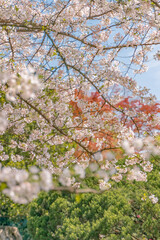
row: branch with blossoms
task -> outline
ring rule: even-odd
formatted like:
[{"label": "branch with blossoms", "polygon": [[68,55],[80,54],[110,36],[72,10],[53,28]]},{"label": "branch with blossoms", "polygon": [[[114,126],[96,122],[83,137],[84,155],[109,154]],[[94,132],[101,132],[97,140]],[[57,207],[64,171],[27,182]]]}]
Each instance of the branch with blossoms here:
[{"label": "branch with blossoms", "polygon": [[[153,46],[158,46],[160,37],[159,24],[159,3],[155,1],[130,1],[119,3],[115,1],[73,1],[57,0],[49,4],[45,1],[19,1],[13,0],[12,4],[8,1],[3,2],[0,11],[0,63],[1,67],[0,98],[1,107],[0,118],[0,159],[1,163],[0,182],[5,185],[4,192],[18,202],[25,203],[32,200],[42,190],[61,190],[79,193],[84,192],[90,192],[99,193],[110,188],[112,181],[121,181],[125,175],[128,180],[147,181],[147,172],[151,171],[153,167],[149,159],[151,155],[159,155],[159,132],[160,126],[159,111],[159,105],[148,89],[139,87],[132,76],[146,71],[146,63]],[[88,175],[98,178],[99,190],[90,189],[84,184],[84,180]],[[15,180],[11,182],[9,178],[5,176],[5,172]],[[159,50],[154,56],[159,61]],[[123,50],[128,50],[125,55]]]}]

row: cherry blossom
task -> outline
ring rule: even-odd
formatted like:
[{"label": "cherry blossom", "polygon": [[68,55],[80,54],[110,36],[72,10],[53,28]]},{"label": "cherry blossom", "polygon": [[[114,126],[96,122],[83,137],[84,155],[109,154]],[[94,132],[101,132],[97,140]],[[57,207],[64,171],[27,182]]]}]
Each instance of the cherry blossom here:
[{"label": "cherry blossom", "polygon": [[[48,1],[0,0],[0,11],[0,102],[1,106],[0,117],[0,160],[2,164],[0,182],[6,182],[8,187],[3,191],[17,202],[25,203],[32,200],[41,190],[49,191],[52,187],[52,177],[56,183],[65,187],[80,186],[78,177],[83,181],[88,172],[98,177],[100,181],[100,189],[109,189],[110,185],[109,180],[119,182],[125,174],[129,180],[147,181],[147,172],[151,171],[153,166],[150,162],[151,155],[159,155],[160,148],[158,140],[160,125],[160,120],[159,116],[160,108],[155,97],[150,93],[149,89],[138,86],[133,76],[147,71],[148,56],[152,51],[154,46],[160,46],[160,3],[156,0],[107,1],[103,0],[92,1],[86,0],[64,0]],[[155,54],[155,60],[160,60],[159,48]],[[125,157],[125,162],[123,166],[118,162]],[[7,178],[6,173],[13,178],[13,183]],[[18,171],[25,171],[24,166],[31,170],[27,173]],[[22,163],[23,169],[19,169],[18,163]],[[29,175],[35,175],[32,182]],[[17,168],[17,172],[12,169]]]},{"label": "cherry blossom", "polygon": [[155,197],[154,193],[153,195],[149,196],[149,199],[153,202],[151,203],[156,204],[158,202],[158,198],[156,197]]}]

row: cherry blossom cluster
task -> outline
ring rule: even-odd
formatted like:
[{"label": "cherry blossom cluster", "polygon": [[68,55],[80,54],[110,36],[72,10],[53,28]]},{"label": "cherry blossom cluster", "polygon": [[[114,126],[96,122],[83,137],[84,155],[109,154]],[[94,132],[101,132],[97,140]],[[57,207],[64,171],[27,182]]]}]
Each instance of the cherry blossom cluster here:
[{"label": "cherry blossom cluster", "polygon": [[[156,133],[154,137],[150,136],[141,138],[137,138],[133,137],[132,139],[128,140],[126,140],[122,141],[122,146],[125,151],[126,154],[130,156],[131,156],[137,153],[136,152],[140,153],[141,151],[141,157],[142,155],[144,159],[147,160],[151,157],[151,154],[155,155],[159,155],[160,153],[160,148],[158,142],[156,140],[156,135],[157,135]],[[150,172],[152,170],[151,168]]]},{"label": "cherry blossom cluster", "polygon": [[31,68],[26,69],[26,68],[21,70],[21,72],[17,73],[15,72],[10,75],[7,73],[3,73],[1,77],[1,83],[6,85],[7,89],[6,90],[6,98],[10,101],[15,101],[17,96],[17,94],[21,94],[22,97],[27,98],[34,98],[36,95],[36,91],[40,90],[42,89],[42,85],[36,73],[33,68],[29,67]]},{"label": "cherry blossom cluster", "polygon": [[3,193],[10,197],[13,201],[21,204],[25,204],[33,200],[37,196],[40,191],[48,191],[53,188],[52,187],[53,185],[52,180],[52,176],[48,170],[44,169],[40,172],[39,171],[35,166],[30,167],[30,171],[14,169],[10,167],[1,167],[0,172],[0,182],[2,183],[6,183],[8,187],[3,190]]},{"label": "cherry blossom cluster", "polygon": [[[147,181],[147,172],[151,171],[153,167],[149,158],[153,155],[159,155],[159,144],[157,140],[159,135],[160,125],[159,108],[155,98],[147,88],[138,86],[133,75],[142,73],[147,70],[148,55],[152,51],[152,47],[160,45],[160,3],[156,0],[146,0],[114,1],[98,0],[94,1],[86,0],[58,0],[54,1],[36,0],[31,1],[1,0],[0,9],[0,63],[1,69],[0,80],[0,103],[1,107],[0,114],[0,160],[2,164],[1,175],[1,182],[7,182],[9,188],[4,191],[16,201],[25,202],[32,199],[45,185],[42,180],[39,173],[32,173],[36,181],[29,181],[31,173],[20,174],[21,169],[13,171],[13,168],[6,168],[7,165],[17,167],[24,163],[28,166],[32,165],[44,168],[56,177],[58,182],[66,187],[78,185],[77,174],[82,181],[86,176],[88,169],[99,178],[100,189],[110,189],[110,181],[121,181],[125,174],[129,180]],[[14,179],[11,187],[8,177],[5,181],[5,170]],[[157,50],[156,59],[160,61],[159,50]],[[125,158],[124,165],[120,164],[120,160]]]},{"label": "cherry blossom cluster", "polygon": [[6,114],[6,112],[2,110],[0,113],[0,131],[1,133],[5,131],[7,128],[8,122]]}]

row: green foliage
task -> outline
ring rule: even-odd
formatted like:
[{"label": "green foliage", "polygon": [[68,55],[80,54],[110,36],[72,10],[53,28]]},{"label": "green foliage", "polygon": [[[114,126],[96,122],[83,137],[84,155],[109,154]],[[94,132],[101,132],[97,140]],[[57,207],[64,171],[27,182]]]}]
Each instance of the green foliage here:
[{"label": "green foliage", "polygon": [[[125,180],[115,184],[112,189],[100,195],[94,194],[81,194],[75,195],[75,194],[51,192],[47,193],[41,193],[37,199],[30,204],[30,213],[28,219],[28,229],[34,240],[76,240],[80,239],[87,240],[96,240],[101,239],[110,240],[125,239],[123,240],[140,239],[138,240],[147,239],[160,239],[160,203],[153,204],[149,197],[149,196],[153,194],[160,199],[160,178],[159,167],[155,167],[153,171],[148,176],[148,182],[130,182]],[[89,186],[93,186],[96,183],[95,179],[88,179]]]},{"label": "green foliage", "polygon": [[18,228],[23,240],[31,240],[31,237],[28,231],[27,226],[27,220],[26,218],[28,210],[28,206],[24,205],[16,204],[9,198],[2,194],[0,196],[0,226],[14,226]]}]

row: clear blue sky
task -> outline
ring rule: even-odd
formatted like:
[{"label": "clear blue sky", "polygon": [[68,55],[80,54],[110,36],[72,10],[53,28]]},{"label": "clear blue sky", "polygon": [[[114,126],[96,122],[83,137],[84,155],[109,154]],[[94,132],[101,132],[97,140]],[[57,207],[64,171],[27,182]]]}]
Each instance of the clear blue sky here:
[{"label": "clear blue sky", "polygon": [[136,79],[139,85],[144,86],[145,86],[150,89],[152,94],[156,95],[158,101],[160,101],[160,61],[154,60],[153,61],[153,56],[152,58],[151,56],[152,60],[148,62],[148,71],[145,73],[136,76]]}]

